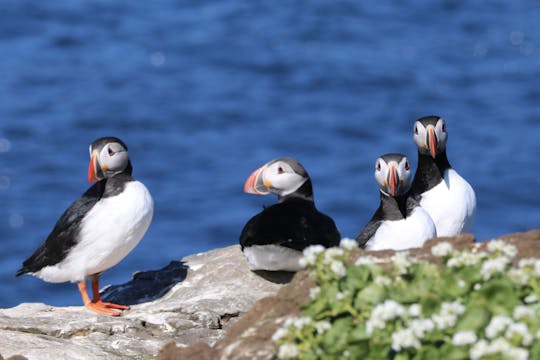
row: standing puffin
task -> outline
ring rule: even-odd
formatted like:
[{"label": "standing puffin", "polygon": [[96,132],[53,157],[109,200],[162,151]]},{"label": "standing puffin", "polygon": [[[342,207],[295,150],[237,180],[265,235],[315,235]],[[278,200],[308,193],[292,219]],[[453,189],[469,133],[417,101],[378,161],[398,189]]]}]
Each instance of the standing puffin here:
[{"label": "standing puffin", "polygon": [[[132,166],[128,156],[127,146],[119,139],[114,137],[104,137],[94,141],[89,148],[91,158],[88,170],[88,182],[97,182],[92,186],[64,212],[43,244],[24,262],[22,268],[15,274],[18,276],[29,273],[49,282],[77,282],[85,306],[98,313],[115,316],[119,316],[122,310],[128,309],[127,306],[103,302],[100,297],[99,288],[99,278],[101,273],[117,264],[137,245],[149,227],[153,214],[153,200],[147,188],[131,176]],[[85,278],[90,278],[92,284],[93,300],[88,297]]]},{"label": "standing puffin", "polygon": [[375,178],[380,188],[380,204],[372,218],[356,238],[359,246],[368,250],[379,250],[388,249],[399,250],[422,246],[425,241],[437,236],[435,225],[428,214],[410,194],[410,184],[411,180],[410,165],[407,157],[402,154],[391,153],[383,155],[376,160],[375,167]]},{"label": "standing puffin", "polygon": [[431,216],[436,226],[438,236],[454,236],[463,232],[470,231],[473,221],[476,208],[476,197],[473,189],[466,180],[461,177],[451,166],[448,160],[446,152],[447,132],[445,121],[437,116],[426,116],[417,120],[414,125],[414,140],[418,149],[418,165],[412,185],[412,193],[419,200],[421,205]]},{"label": "standing puffin", "polygon": [[301,269],[299,263],[303,249],[311,245],[321,245],[325,247],[339,246],[340,234],[331,218],[317,210],[314,203],[312,185],[311,180],[303,166],[295,159],[288,157],[282,157],[269,162],[253,172],[247,180],[244,186],[244,192],[252,194],[265,195],[274,192],[278,197],[278,203],[268,207],[250,219],[244,227],[240,236],[240,244],[251,270],[290,271],[297,271]]}]

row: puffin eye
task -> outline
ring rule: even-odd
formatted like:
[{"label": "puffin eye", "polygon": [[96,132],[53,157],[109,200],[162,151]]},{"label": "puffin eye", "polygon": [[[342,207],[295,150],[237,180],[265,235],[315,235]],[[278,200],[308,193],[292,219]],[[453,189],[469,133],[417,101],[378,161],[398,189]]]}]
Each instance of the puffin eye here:
[{"label": "puffin eye", "polygon": [[406,171],[410,170],[410,165],[408,161],[406,161],[405,166],[405,170],[408,170]]},{"label": "puffin eye", "polygon": [[278,167],[278,174],[280,174],[284,173],[284,171],[282,167],[280,167],[282,166]]},{"label": "puffin eye", "polygon": [[115,151],[110,148],[112,147],[108,147],[108,152],[109,156],[113,156],[116,152]]},{"label": "puffin eye", "polygon": [[415,135],[418,135],[419,133],[418,127],[419,126],[415,125],[414,130]]},{"label": "puffin eye", "polygon": [[376,171],[381,171],[381,167],[380,162],[377,162],[376,165]]},{"label": "puffin eye", "polygon": [[442,132],[445,133],[446,131],[446,125],[443,121],[442,128]]}]

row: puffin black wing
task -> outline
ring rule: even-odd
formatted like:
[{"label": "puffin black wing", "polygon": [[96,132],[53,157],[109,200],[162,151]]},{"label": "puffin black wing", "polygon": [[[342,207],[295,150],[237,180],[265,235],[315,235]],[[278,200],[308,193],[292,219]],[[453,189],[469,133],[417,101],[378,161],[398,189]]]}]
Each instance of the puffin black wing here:
[{"label": "puffin black wing", "polygon": [[360,232],[356,237],[355,239],[358,244],[359,248],[365,248],[365,247],[367,243],[374,235],[376,233],[382,222],[382,219],[377,219],[375,215],[368,223]]},{"label": "puffin black wing", "polygon": [[54,228],[45,241],[30,257],[23,262],[22,268],[17,271],[16,276],[36,272],[44,267],[56,264],[63,260],[67,255],[68,251],[77,243],[82,221],[85,216],[102,197],[105,187],[106,179],[96,183],[85,192],[81,198],[73,202],[56,223]]},{"label": "puffin black wing", "polygon": [[266,208],[260,213],[251,218],[245,226],[240,236],[240,244],[242,248],[254,245],[278,245],[301,251],[308,246],[318,244],[328,247],[338,246],[340,239],[340,235],[333,220],[316,209],[313,202],[308,200],[297,198],[293,198]]}]

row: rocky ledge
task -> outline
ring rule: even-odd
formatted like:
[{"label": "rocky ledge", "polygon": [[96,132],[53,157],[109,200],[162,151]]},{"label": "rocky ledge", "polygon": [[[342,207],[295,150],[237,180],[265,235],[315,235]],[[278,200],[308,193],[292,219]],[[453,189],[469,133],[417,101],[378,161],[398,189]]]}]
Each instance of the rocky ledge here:
[{"label": "rocky ledge", "polygon": [[104,300],[131,305],[131,309],[118,318],[96,314],[82,307],[54,307],[39,303],[25,303],[13,308],[0,310],[0,358],[21,355],[29,359],[115,359],[126,358],[143,359],[154,358],[165,344],[170,343],[186,346],[200,340],[211,345],[224,336],[226,329],[237,320],[239,315],[248,311],[257,300],[275,294],[283,284],[289,281],[292,276],[288,273],[266,274],[255,274],[249,270],[238,245],[186,257],[180,261],[174,261],[161,270],[136,273],[131,281],[122,285],[108,287],[102,293]]},{"label": "rocky ledge", "polygon": [[[287,317],[298,315],[300,305],[308,300],[309,290],[314,284],[307,271],[298,272],[294,277],[288,273],[253,273],[248,269],[238,245],[186,257],[181,261],[174,261],[161,270],[136,273],[129,283],[107,288],[103,293],[104,299],[132,305],[131,309],[118,319],[99,315],[80,307],[53,307],[42,304],[22,304],[14,308],[0,310],[0,356],[22,359],[106,359],[127,358],[144,359],[157,357],[163,359],[273,359],[277,351],[270,337]],[[518,247],[519,257],[540,257],[540,230],[500,237]],[[483,247],[469,233],[452,238],[439,238],[427,242],[423,248],[409,251],[416,257],[432,261],[431,248],[440,241],[451,241],[456,248]],[[370,254],[388,259],[394,251],[378,251]],[[358,249],[356,256],[364,252]]]}]

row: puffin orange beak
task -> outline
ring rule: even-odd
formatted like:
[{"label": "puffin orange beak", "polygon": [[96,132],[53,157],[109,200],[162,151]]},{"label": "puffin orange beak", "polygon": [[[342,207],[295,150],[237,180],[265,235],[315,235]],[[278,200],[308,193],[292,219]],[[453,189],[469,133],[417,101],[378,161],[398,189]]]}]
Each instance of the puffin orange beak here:
[{"label": "puffin orange beak", "polygon": [[95,152],[92,152],[90,161],[88,169],[88,182],[91,183],[96,182],[102,179],[102,170],[99,164],[98,163],[98,155],[97,151],[93,151]]},{"label": "puffin orange beak", "polygon": [[263,178],[263,173],[266,168],[266,164],[252,172],[246,181],[244,185],[244,192],[247,193],[259,195],[265,195],[270,193],[270,192]]},{"label": "puffin orange beak", "polygon": [[427,144],[431,155],[434,159],[436,158],[438,141],[436,136],[435,133],[434,127],[430,125],[427,129],[428,130],[427,137]]},{"label": "puffin orange beak", "polygon": [[397,192],[399,178],[397,172],[397,170],[395,164],[391,163],[389,172],[388,177],[388,187],[392,196],[396,196]]}]

